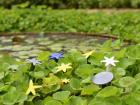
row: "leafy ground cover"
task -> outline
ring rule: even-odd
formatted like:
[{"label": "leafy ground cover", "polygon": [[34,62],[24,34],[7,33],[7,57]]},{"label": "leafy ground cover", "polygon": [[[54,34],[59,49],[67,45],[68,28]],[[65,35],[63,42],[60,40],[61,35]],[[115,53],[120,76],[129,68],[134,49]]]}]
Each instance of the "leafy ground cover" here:
[{"label": "leafy ground cover", "polygon": [[140,45],[134,45],[123,48],[120,47],[121,43],[112,43],[112,41],[108,41],[100,48],[92,49],[91,51],[83,53],[73,49],[63,52],[42,52],[38,54],[35,58],[30,57],[30,55],[28,59],[22,59],[14,58],[7,55],[1,55],[0,58],[0,93],[0,104],[3,105],[57,105],[102,105],[100,104],[107,105],[139,105],[140,101],[139,96],[140,98],[140,66],[139,68],[140,56],[139,52],[140,50]]},{"label": "leafy ground cover", "polygon": [[135,11],[119,12],[112,11],[111,13],[99,11],[97,12],[90,12],[78,10],[54,10],[43,8],[43,6],[33,7],[29,9],[20,9],[16,6],[15,8],[14,6],[12,10],[4,9],[0,9],[1,12],[0,17],[0,32],[85,32],[102,33],[106,33],[110,35],[115,35],[121,37],[121,38],[132,39],[136,41],[139,41],[140,37],[140,29],[139,27],[140,15],[139,11]]}]

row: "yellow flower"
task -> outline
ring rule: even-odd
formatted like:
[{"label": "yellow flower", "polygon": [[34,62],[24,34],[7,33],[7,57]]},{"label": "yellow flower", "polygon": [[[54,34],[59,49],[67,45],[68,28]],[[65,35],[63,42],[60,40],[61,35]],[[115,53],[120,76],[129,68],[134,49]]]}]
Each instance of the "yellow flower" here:
[{"label": "yellow flower", "polygon": [[71,65],[71,63],[66,64],[62,63],[61,65],[57,67],[57,72],[61,71],[66,72],[66,70],[72,68]]},{"label": "yellow flower", "polygon": [[27,88],[26,94],[27,96],[30,92],[34,95],[36,95],[35,89],[40,88],[43,86],[35,85],[34,87],[33,82],[34,81],[30,80],[28,90]]},{"label": "yellow flower", "polygon": [[91,55],[93,55],[91,54],[95,51],[91,50],[93,51],[88,52],[82,55],[85,56],[87,58]]},{"label": "yellow flower", "polygon": [[63,82],[61,83],[66,83],[66,84],[70,82],[70,79],[65,78],[61,80]]}]

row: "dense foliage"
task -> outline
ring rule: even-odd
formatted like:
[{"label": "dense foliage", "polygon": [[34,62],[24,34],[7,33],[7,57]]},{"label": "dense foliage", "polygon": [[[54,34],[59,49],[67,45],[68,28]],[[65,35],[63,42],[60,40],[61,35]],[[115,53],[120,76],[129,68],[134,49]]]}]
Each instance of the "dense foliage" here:
[{"label": "dense foliage", "polygon": [[14,5],[27,2],[29,3],[29,4],[28,8],[29,7],[32,5],[46,5],[53,8],[136,8],[140,7],[140,0],[1,0],[0,3],[0,5],[8,8],[11,8],[12,5]]},{"label": "dense foliage", "polygon": [[101,12],[87,13],[89,12],[70,10],[61,10],[41,9],[44,7],[40,6],[42,7],[33,7],[30,9],[19,9],[16,7],[11,10],[0,9],[1,12],[0,17],[0,32],[86,32],[105,33],[115,35],[126,38],[135,40],[139,40],[140,38],[140,23],[139,25],[140,19],[140,13],[138,12],[114,12],[113,14],[113,10],[111,13]]},{"label": "dense foliage", "polygon": [[[64,53],[63,58],[61,54],[59,55],[60,59],[58,59],[58,53],[53,53],[51,57],[56,57],[58,60],[49,59],[51,54],[50,52],[42,52],[38,55],[36,59],[41,60],[39,61],[32,60],[34,63],[31,64],[25,60],[23,60],[16,58],[12,58],[8,56],[1,56],[0,59],[0,104],[3,105],[102,105],[139,105],[140,101],[140,63],[139,65],[140,59],[140,54],[139,56],[140,49],[140,45],[131,46],[127,48],[120,48],[121,43],[112,43],[112,41],[108,41],[100,48],[96,49],[91,53],[87,56],[83,55],[81,52],[74,50],[70,50]],[[97,74],[105,70],[105,65],[99,61],[104,60],[104,56],[110,57],[114,56],[119,61],[116,66],[112,66],[111,71],[114,76],[113,80],[109,83],[105,85],[97,85],[93,83],[91,79]],[[62,64],[68,64],[67,69],[61,69],[59,66]]]}]

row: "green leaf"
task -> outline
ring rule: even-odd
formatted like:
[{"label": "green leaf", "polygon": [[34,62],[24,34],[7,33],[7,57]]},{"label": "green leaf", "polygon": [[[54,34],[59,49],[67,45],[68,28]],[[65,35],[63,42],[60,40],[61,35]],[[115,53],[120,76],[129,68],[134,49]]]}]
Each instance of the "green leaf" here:
[{"label": "green leaf", "polygon": [[139,55],[140,49],[140,45],[134,45],[132,46],[131,46],[127,49],[126,54],[129,58],[134,59],[140,59],[140,53]]},{"label": "green leaf", "polygon": [[89,103],[88,105],[123,105],[125,104],[122,104],[122,100],[120,98],[116,97],[110,97],[102,98],[96,97],[98,98],[93,98]]},{"label": "green leaf", "polygon": [[127,105],[139,105],[140,101],[140,92],[134,92],[123,96],[122,98],[124,103]]},{"label": "green leaf", "polygon": [[112,40],[109,40],[103,43],[105,44],[102,45],[102,49],[100,49],[104,52],[109,51],[111,50]]},{"label": "green leaf", "polygon": [[3,98],[3,103],[6,105],[14,105],[17,101],[19,96],[20,95],[16,94],[16,88],[14,87],[12,87],[9,92],[4,95]]},{"label": "green leaf", "polygon": [[20,91],[19,96],[17,102],[21,102],[20,103],[25,101],[26,99],[27,101],[27,95],[25,93],[21,92]]},{"label": "green leaf", "polygon": [[102,100],[96,100],[94,99],[90,101],[88,105],[112,105],[105,102]]},{"label": "green leaf", "polygon": [[94,71],[94,67],[92,65],[86,64],[82,64],[84,65],[81,65],[77,68],[75,72],[79,77],[84,78],[88,77],[89,76],[93,75]]},{"label": "green leaf", "polygon": [[68,99],[70,94],[70,91],[59,91],[61,92],[57,92],[53,94],[53,98],[56,100],[64,101]]},{"label": "green leaf", "polygon": [[45,76],[44,72],[42,71],[39,71],[35,72],[31,72],[31,75],[35,78],[39,79],[40,78],[44,78]]},{"label": "green leaf", "polygon": [[119,83],[120,86],[123,87],[130,87],[135,83],[135,79],[131,77],[127,76],[125,77],[120,78]]},{"label": "green leaf", "polygon": [[123,76],[127,73],[126,72],[123,68],[118,68],[114,70],[114,75],[115,73],[116,78],[122,76]]},{"label": "green leaf", "polygon": [[98,92],[100,90],[99,86],[92,84],[87,86],[86,86],[82,89],[81,94],[82,95],[93,95],[94,92]]},{"label": "green leaf", "polygon": [[87,62],[87,59],[83,56],[82,56],[81,52],[80,52],[76,50],[72,50],[67,54],[66,58],[67,56],[70,61],[71,62],[72,62],[74,68],[75,68],[79,65]]},{"label": "green leaf", "polygon": [[48,77],[47,78],[43,78],[43,84],[48,86],[49,85],[53,85],[60,84],[61,83],[61,79],[56,76],[52,74]]},{"label": "green leaf", "polygon": [[136,79],[140,79],[140,73],[139,73],[135,75],[135,79],[138,80]]},{"label": "green leaf", "polygon": [[102,52],[94,52],[94,55],[90,57],[88,61],[92,64],[95,65],[101,65],[101,62],[100,61],[104,59],[104,53]]},{"label": "green leaf", "polygon": [[119,59],[124,57],[126,52],[126,49],[125,48],[121,50],[114,53],[114,56],[118,58],[119,58]]},{"label": "green leaf", "polygon": [[83,99],[80,97],[76,96],[72,96],[70,100],[70,105],[87,105],[87,100]]},{"label": "green leaf", "polygon": [[11,85],[5,85],[1,83],[0,84],[0,92],[4,91],[8,91],[10,86]]},{"label": "green leaf", "polygon": [[0,72],[0,80],[4,78],[4,74],[6,74],[4,72]]},{"label": "green leaf", "polygon": [[50,55],[50,53],[48,52],[42,52],[38,54],[38,59],[44,61],[42,60],[47,60]]},{"label": "green leaf", "polygon": [[136,61],[131,59],[125,58],[121,58],[123,59],[120,59],[117,65],[118,65],[118,67],[125,69],[129,66],[134,64],[135,62]]},{"label": "green leaf", "polygon": [[88,83],[92,83],[91,78],[91,76],[90,76],[86,78],[81,81],[81,83],[85,84]]},{"label": "green leaf", "polygon": [[61,102],[60,102],[56,100],[51,100],[49,101],[45,101],[44,105],[62,105]]},{"label": "green leaf", "polygon": [[72,78],[70,82],[70,85],[73,90],[80,90],[81,88],[80,84],[80,80],[75,78]]},{"label": "green leaf", "polygon": [[117,87],[112,86],[108,86],[104,88],[97,94],[97,97],[102,97],[103,98],[107,97],[116,96],[118,95],[118,91],[119,91]]},{"label": "green leaf", "polygon": [[47,85],[49,86],[45,86],[41,89],[43,94],[44,92],[46,94],[54,92],[60,89],[61,88],[60,85],[49,85],[51,86]]}]

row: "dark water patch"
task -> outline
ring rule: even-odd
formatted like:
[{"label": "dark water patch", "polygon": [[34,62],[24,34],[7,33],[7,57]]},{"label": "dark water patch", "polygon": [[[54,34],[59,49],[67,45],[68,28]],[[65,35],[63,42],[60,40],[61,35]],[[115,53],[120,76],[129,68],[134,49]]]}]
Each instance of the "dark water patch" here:
[{"label": "dark water patch", "polygon": [[67,50],[65,51],[72,49],[78,49],[78,50],[83,52],[85,51],[92,50],[101,46],[102,43],[109,39],[104,37],[102,38],[98,38],[93,36],[79,35],[54,35],[45,35],[41,34],[39,35],[18,35],[4,36],[0,36],[0,50],[1,54],[6,53],[8,53],[14,56],[18,56],[19,57],[24,58],[30,55],[31,56],[36,56],[39,52],[44,51],[54,51]]}]

